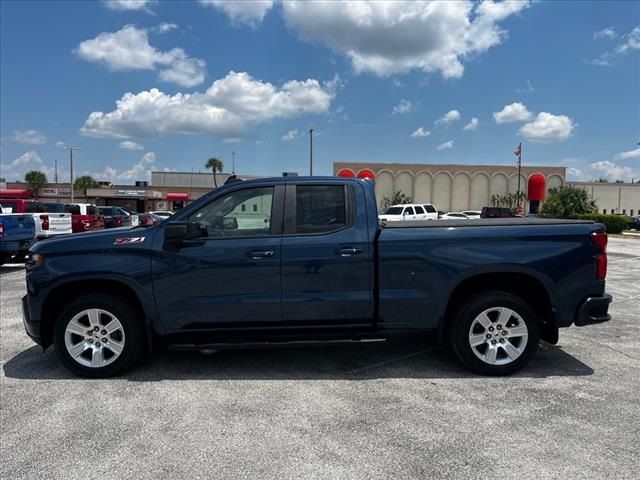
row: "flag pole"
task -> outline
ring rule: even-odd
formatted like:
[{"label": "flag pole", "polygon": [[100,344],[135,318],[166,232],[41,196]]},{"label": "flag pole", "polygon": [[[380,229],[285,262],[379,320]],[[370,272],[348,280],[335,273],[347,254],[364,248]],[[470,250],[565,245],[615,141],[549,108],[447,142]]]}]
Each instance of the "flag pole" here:
[{"label": "flag pole", "polygon": [[517,194],[518,210],[521,206],[521,197],[520,193],[521,183],[521,161],[522,153],[521,142],[519,145],[518,167],[518,181]]}]

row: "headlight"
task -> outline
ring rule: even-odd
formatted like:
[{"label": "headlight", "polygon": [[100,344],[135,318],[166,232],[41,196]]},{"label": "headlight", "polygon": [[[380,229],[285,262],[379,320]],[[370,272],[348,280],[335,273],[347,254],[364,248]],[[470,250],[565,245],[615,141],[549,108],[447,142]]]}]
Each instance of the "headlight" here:
[{"label": "headlight", "polygon": [[36,254],[32,254],[32,266],[34,267],[38,267],[44,264],[44,256],[41,254],[34,253]]}]

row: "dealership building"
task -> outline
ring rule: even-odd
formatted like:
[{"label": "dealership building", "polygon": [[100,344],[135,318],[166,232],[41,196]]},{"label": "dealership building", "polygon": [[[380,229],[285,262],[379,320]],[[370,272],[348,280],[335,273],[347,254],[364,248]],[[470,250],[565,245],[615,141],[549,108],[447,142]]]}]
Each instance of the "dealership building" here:
[{"label": "dealership building", "polygon": [[[332,174],[350,177],[370,178],[375,181],[375,191],[379,205],[384,197],[391,198],[394,193],[400,191],[417,203],[430,203],[443,211],[477,210],[490,205],[492,196],[518,192],[518,168],[514,165],[479,165],[334,162]],[[74,201],[123,207],[138,212],[153,210],[177,210],[212,190],[214,183],[212,173],[178,172],[152,172],[150,182],[139,181],[132,185],[113,185],[108,182],[102,182],[99,188],[89,189],[85,192],[74,191]],[[566,182],[566,167],[535,166],[523,165],[520,174],[520,190],[525,193],[524,211],[529,212],[536,203],[542,201],[548,189],[566,184],[585,189],[596,202],[599,212],[635,215],[640,214],[640,183]],[[43,201],[69,202],[71,190],[68,184],[49,184],[38,192],[38,197]],[[25,182],[8,182],[6,188],[21,192],[27,198],[33,195]],[[229,178],[229,174],[222,173],[217,175],[217,186],[222,185]],[[237,175],[242,179],[259,178],[251,175]]]}]

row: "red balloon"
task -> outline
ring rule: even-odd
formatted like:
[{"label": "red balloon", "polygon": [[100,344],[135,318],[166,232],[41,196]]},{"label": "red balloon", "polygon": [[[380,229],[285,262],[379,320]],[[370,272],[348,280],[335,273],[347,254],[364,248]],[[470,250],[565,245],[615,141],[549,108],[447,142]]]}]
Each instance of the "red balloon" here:
[{"label": "red balloon", "polygon": [[375,173],[368,169],[363,169],[358,172],[358,178],[362,179],[371,180],[375,180]]},{"label": "red balloon", "polygon": [[543,201],[545,196],[546,188],[546,179],[543,175],[539,173],[535,173],[529,178],[528,183],[528,199],[534,201]]},{"label": "red balloon", "polygon": [[341,169],[336,175],[340,177],[351,178],[355,177],[355,175],[353,171],[349,169]]}]

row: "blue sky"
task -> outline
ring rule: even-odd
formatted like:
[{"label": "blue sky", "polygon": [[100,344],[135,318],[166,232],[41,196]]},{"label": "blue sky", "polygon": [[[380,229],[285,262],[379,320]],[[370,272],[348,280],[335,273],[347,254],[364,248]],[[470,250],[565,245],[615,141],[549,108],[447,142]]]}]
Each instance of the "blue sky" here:
[{"label": "blue sky", "polygon": [[75,171],[122,184],[148,179],[150,169],[201,170],[209,155],[223,159],[227,171],[231,170],[231,151],[237,152],[236,171],[243,174],[278,175],[283,171],[308,172],[308,129],[314,127],[314,174],[331,174],[333,161],[432,163],[514,163],[513,148],[522,141],[524,164],[568,166],[570,179],[639,179],[640,171],[640,5],[636,2],[409,2],[343,2],[215,1],[184,2],[123,0],[88,2],[1,1],[0,76],[0,176],[10,181],[23,177],[28,169],[42,169],[52,180],[54,160],[58,161],[60,182],[68,178],[68,154],[61,145],[77,145]]}]

